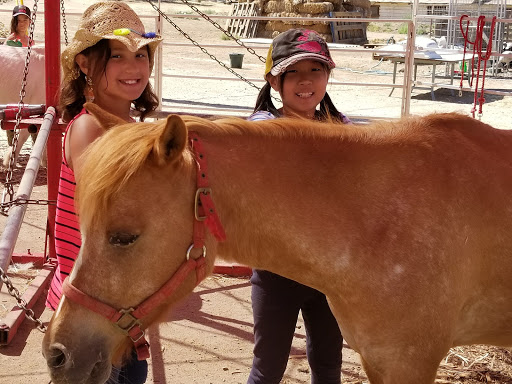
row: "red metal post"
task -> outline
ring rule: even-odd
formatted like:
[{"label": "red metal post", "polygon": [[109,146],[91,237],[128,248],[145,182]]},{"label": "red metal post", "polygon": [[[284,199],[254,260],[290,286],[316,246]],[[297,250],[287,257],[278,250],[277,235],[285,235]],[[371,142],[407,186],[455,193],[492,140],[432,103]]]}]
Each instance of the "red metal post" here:
[{"label": "red metal post", "polygon": [[[46,106],[57,106],[57,100],[60,83],[60,10],[59,0],[45,0],[45,68],[46,90]],[[47,155],[48,153],[47,170],[48,200],[57,200],[58,186],[62,153],[62,132],[58,124],[58,119],[55,119],[47,143]],[[55,223],[56,208],[53,204],[48,206],[49,244],[49,257],[56,258],[54,237],[53,239]]]}]

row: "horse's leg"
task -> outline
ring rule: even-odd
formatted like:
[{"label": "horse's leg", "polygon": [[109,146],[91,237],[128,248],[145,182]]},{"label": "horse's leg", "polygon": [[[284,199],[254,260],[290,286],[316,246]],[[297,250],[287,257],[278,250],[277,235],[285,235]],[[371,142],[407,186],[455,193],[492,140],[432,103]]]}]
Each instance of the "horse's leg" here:
[{"label": "horse's leg", "polygon": [[9,163],[11,155],[11,147],[7,147],[3,154],[3,159],[2,163],[3,167],[8,168]]},{"label": "horse's leg", "polygon": [[368,378],[369,382],[372,384],[382,384],[384,383],[381,375],[372,368],[372,366],[367,363],[365,359],[361,356],[360,355],[361,362],[364,369],[365,373]]},{"label": "horse's leg", "polygon": [[[26,129],[21,129],[19,134],[14,161],[15,166],[17,161],[17,160],[22,147],[28,138],[30,134],[29,133]],[[10,160],[12,153],[12,146],[9,146],[7,150],[4,152],[3,161],[3,165],[6,169],[9,165]]]},{"label": "horse's leg", "polygon": [[438,352],[429,353],[427,350],[422,350],[417,353],[412,353],[408,352],[402,353],[399,352],[395,353],[389,352],[379,357],[378,364],[373,363],[370,359],[366,359],[361,355],[361,361],[368,379],[371,384],[432,384],[434,383],[438,367],[442,357],[434,357]]},{"label": "horse's leg", "polygon": [[425,327],[419,327],[416,322],[414,327],[407,329],[398,323],[395,327],[390,324],[387,328],[377,328],[371,324],[364,326],[364,316],[360,316],[357,321],[352,320],[353,324],[349,321],[343,323],[343,312],[348,313],[351,309],[345,309],[334,300],[329,300],[329,304],[333,313],[338,320],[343,336],[352,347],[360,353],[363,366],[371,384],[433,384],[439,364],[448,351],[450,346],[446,341],[450,339],[442,328],[428,326],[428,324],[435,325],[435,321],[425,323]]}]

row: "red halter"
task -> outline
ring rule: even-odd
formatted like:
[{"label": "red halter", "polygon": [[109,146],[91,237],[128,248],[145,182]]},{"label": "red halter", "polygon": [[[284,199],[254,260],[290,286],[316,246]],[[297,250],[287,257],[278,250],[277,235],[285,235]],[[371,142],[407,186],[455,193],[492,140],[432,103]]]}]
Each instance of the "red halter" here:
[{"label": "red halter", "polygon": [[[63,293],[68,299],[85,307],[92,311],[101,315],[118,326],[118,328],[130,338],[134,344],[139,361],[150,357],[149,344],[142,329],[140,320],[158,306],[180,286],[190,272],[196,270],[196,286],[206,277],[206,248],[204,244],[206,226],[219,242],[225,240],[226,236],[223,228],[214,206],[211,196],[211,190],[208,186],[207,169],[203,148],[198,136],[195,132],[189,132],[190,144],[196,159],[197,169],[197,190],[195,196],[195,215],[193,241],[186,254],[186,260],[169,280],[156,292],[135,308],[123,309],[118,310],[88,295],[75,287],[70,283],[67,277],[63,284]],[[202,248],[202,256],[197,259],[190,258],[190,253],[193,248]]]}]

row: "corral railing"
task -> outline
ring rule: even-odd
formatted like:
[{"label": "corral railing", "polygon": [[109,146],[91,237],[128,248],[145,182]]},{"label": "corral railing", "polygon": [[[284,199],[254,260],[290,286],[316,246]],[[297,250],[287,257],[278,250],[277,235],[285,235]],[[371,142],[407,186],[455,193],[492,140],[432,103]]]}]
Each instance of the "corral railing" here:
[{"label": "corral railing", "polygon": [[[3,271],[7,271],[16,242],[27,207],[38,172],[43,151],[45,149],[52,125],[56,116],[56,110],[51,106],[46,112],[27,164],[24,172],[14,197],[8,216],[7,221],[0,238],[0,266]],[[0,289],[2,286],[2,280],[0,280]]]},{"label": "corral railing", "polygon": [[[445,70],[445,76],[450,82],[438,82],[438,78],[431,81],[421,81],[413,78],[417,68],[414,60],[415,42],[415,21],[400,19],[363,19],[358,18],[357,23],[401,23],[407,25],[407,41],[403,54],[403,74],[397,82],[391,80],[392,76],[389,72],[386,79],[374,82],[366,81],[362,75],[362,81],[355,82],[343,80],[343,75],[337,76],[341,73],[336,68],[328,90],[335,104],[342,106],[346,104],[344,90],[348,87],[360,89],[361,98],[364,98],[364,93],[371,89],[397,88],[402,90],[399,107],[396,113],[383,115],[359,113],[348,113],[353,117],[374,119],[379,118],[399,118],[410,114],[411,91],[413,87],[423,87],[427,89],[444,88],[466,92],[473,92],[474,88],[468,85],[460,86],[454,83],[454,65],[449,68],[453,71]],[[371,62],[372,56],[376,54],[390,57],[397,56],[397,51],[381,49],[366,49],[362,47],[353,45],[329,44],[332,55],[340,70],[345,70],[345,63],[350,61],[351,55],[358,54],[366,54]],[[163,70],[162,79],[201,81],[241,81],[233,76],[214,76],[206,69],[204,74],[194,75],[182,74],[167,65]],[[355,22],[349,18],[290,18],[286,17],[280,18],[247,16],[238,18],[261,21],[276,20],[290,22],[309,22],[313,21],[322,22]],[[271,39],[263,40],[261,44],[254,43],[255,39],[241,39],[246,45],[265,57]],[[250,102],[245,104],[245,109],[230,109],[222,105],[218,110],[222,111],[226,110],[235,114],[249,114],[256,99],[256,93],[252,92]],[[163,44],[165,50],[178,47],[192,53],[196,49],[192,43],[184,43],[165,40]],[[229,44],[212,44],[204,46],[218,52],[224,48],[225,55],[230,50],[247,54],[243,48]],[[194,112],[201,111],[214,111],[217,109],[203,105],[197,106],[179,105],[184,109]],[[258,77],[246,77],[252,82],[261,86],[264,82],[262,75],[263,65],[259,64]],[[512,90],[489,90],[485,93],[503,96],[512,96]],[[233,19],[231,16],[207,15],[209,19],[222,20]],[[239,96],[243,97],[249,90],[242,83]],[[174,14],[168,16],[174,19],[190,17],[190,15]],[[462,56],[463,50],[453,47],[452,53]],[[503,55],[500,51],[494,50],[490,55],[494,57]],[[496,23],[511,23],[510,19],[498,19]],[[164,24],[164,32],[169,27]],[[166,101],[164,96],[164,108],[166,108]],[[440,65],[446,63],[440,60]],[[190,101],[195,98],[192,94]],[[477,20],[475,17],[468,20]],[[357,106],[362,106],[360,101]],[[220,98],[224,95],[216,95]],[[171,107],[176,108],[177,104]]]},{"label": "corral railing", "polygon": [[[258,93],[257,88],[264,84],[262,73],[264,64],[257,60],[258,69],[254,71],[250,53],[232,41],[223,41],[218,44],[204,44],[200,40],[195,43],[180,38],[171,25],[159,15],[143,14],[141,18],[145,24],[147,30],[156,31],[164,36],[164,42],[159,48],[155,64],[153,79],[154,88],[161,101],[161,111],[221,115],[248,116],[251,112]],[[413,87],[430,89],[434,98],[434,88],[446,88],[454,91],[473,92],[475,88],[465,85],[461,88],[454,80],[454,69],[458,62],[441,62],[437,67],[433,64],[432,69],[446,68],[443,77],[450,82],[440,81],[441,76],[434,76],[427,80],[415,79],[418,64],[414,62],[415,35],[416,19],[444,19],[456,22],[455,16],[431,15],[417,15],[413,20],[395,19],[368,19],[358,18],[357,23],[370,23],[378,24],[401,23],[407,26],[407,42],[398,64],[395,62],[394,69],[379,70],[380,61],[372,61],[372,56],[377,55],[385,60],[396,56],[398,52],[381,49],[366,49],[360,46],[343,44],[330,44],[330,49],[338,68],[333,71],[328,91],[336,105],[351,117],[364,119],[399,118],[411,114],[411,92]],[[203,49],[223,63],[231,52],[244,53],[247,67],[239,71],[247,82],[223,70],[212,60],[200,73],[189,73],[186,62],[171,56],[173,60],[163,60],[173,52],[187,52],[189,61],[205,55],[198,48]],[[237,19],[243,20],[266,21],[278,20],[285,22],[355,22],[352,18],[282,17],[207,15],[209,19],[219,22]],[[347,88],[362,98],[366,92],[374,92],[382,94],[387,108],[360,108],[362,103],[346,99]],[[261,56],[265,56],[271,39],[242,39],[244,44]],[[367,55],[369,69],[364,70],[351,68],[351,61],[354,55]],[[225,82],[238,82],[240,86],[235,95],[222,93]],[[179,23],[180,19],[198,17],[190,14],[168,14],[165,16]],[[487,89],[485,93],[506,96],[512,94],[509,90],[497,90]],[[347,81],[345,74],[349,72],[360,74],[358,81]],[[402,93],[395,92],[400,98],[386,99],[394,88]],[[81,13],[66,13],[66,18],[79,18]],[[498,24],[512,23],[511,19],[498,19]],[[491,56],[496,57],[504,55],[498,50],[493,50]],[[68,33],[70,37],[76,32],[69,27],[73,23],[68,23]],[[452,47],[453,53],[462,54],[463,50]],[[186,83],[186,91],[180,91]],[[173,38],[165,38],[172,33]],[[218,31],[219,41],[222,33]],[[148,5],[148,12],[153,10]],[[206,20],[199,21],[207,24]]]}]

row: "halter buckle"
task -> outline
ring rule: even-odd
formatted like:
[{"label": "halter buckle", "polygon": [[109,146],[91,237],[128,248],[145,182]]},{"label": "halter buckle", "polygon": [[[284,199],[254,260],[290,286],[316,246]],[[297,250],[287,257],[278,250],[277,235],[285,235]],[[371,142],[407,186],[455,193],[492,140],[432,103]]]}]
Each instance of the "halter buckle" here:
[{"label": "halter buckle", "polygon": [[132,315],[134,308],[127,309],[123,309],[119,310],[121,316],[115,323],[121,330],[124,333],[131,338],[134,342],[141,338],[144,334],[143,331],[141,336],[136,340],[133,340],[132,335],[131,337],[130,332],[135,326],[140,326],[140,322],[137,318]]},{"label": "halter buckle", "polygon": [[207,215],[200,216],[199,210],[199,206],[201,205],[200,197],[200,193],[206,195],[211,194],[211,188],[207,188],[203,187],[197,189],[195,195],[194,213],[196,221],[203,221],[207,219]]}]

